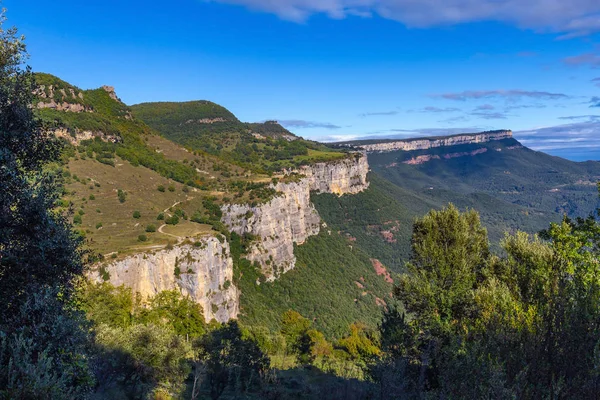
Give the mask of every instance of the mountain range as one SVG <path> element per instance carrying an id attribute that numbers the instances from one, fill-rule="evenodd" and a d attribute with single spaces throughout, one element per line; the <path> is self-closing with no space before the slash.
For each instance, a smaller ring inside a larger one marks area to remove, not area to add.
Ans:
<path id="1" fill-rule="evenodd" d="M 596 183 L 600 177 L 600 162 L 577 163 L 525 148 L 506 130 L 426 138 L 359 141 L 324 144 L 302 139 L 275 122 L 243 123 L 227 109 L 209 101 L 143 103 L 129 107 L 120 101 L 112 86 L 85 91 L 48 74 L 37 74 L 36 109 L 47 129 L 68 142 L 61 165 L 53 168 L 64 177 L 64 193 L 59 207 L 65 212 L 71 210 L 73 223 L 99 258 L 89 275 L 95 281 L 129 286 L 146 297 L 175 288 L 202 305 L 205 318 L 223 322 L 236 317 L 248 324 L 278 329 L 281 314 L 290 308 L 301 313 L 330 337 L 341 337 L 349 324 L 358 321 L 374 327 L 391 298 L 392 286 L 408 260 L 413 219 L 452 202 L 461 209 L 477 209 L 495 244 L 508 232 L 519 230 L 535 233 L 564 217 L 588 216 L 599 206 Z"/>

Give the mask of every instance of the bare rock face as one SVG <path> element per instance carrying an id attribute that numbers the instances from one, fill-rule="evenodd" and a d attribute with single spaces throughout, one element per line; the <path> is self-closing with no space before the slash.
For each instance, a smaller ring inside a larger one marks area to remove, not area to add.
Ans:
<path id="1" fill-rule="evenodd" d="M 361 153 L 354 153 L 352 157 L 344 160 L 333 163 L 319 163 L 309 166 L 305 166 L 300 168 L 299 172 L 307 177 L 311 191 L 315 191 L 321 193 L 332 193 L 338 195 L 358 193 L 368 188 L 367 175 L 369 168 L 367 157 Z"/>
<path id="2" fill-rule="evenodd" d="M 309 181 L 304 178 L 298 183 L 279 183 L 275 187 L 279 194 L 268 202 L 254 207 L 247 205 L 234 205 L 224 206 L 222 220 L 228 227 L 232 231 L 242 235 L 249 233 L 259 238 L 251 247 L 247 257 L 250 261 L 259 263 L 262 267 L 263 273 L 269 277 L 273 278 L 294 268 L 296 260 L 293 251 L 294 243 L 301 244 L 310 236 L 318 234 L 320 221 L 318 213 L 310 201 Z"/>
<path id="3" fill-rule="evenodd" d="M 53 134 L 57 137 L 65 139 L 69 142 L 74 145 L 79 145 L 81 141 L 93 139 L 97 137 L 105 141 L 114 143 L 118 143 L 122 141 L 122 138 L 118 136 L 105 134 L 104 132 L 98 131 L 95 132 L 87 130 L 80 130 L 70 131 L 65 128 L 59 128 L 52 131 Z"/>
<path id="4" fill-rule="evenodd" d="M 370 144 L 359 145 L 360 148 L 368 152 L 388 152 L 401 150 L 405 151 L 422 150 L 446 146 L 451 146 L 465 144 L 475 144 L 512 138 L 512 131 L 506 130 L 498 131 L 482 133 L 457 135 L 440 138 L 430 139 L 425 138 L 421 139 L 409 139 L 396 141 L 392 141 Z"/>
<path id="5" fill-rule="evenodd" d="M 305 176 L 297 182 L 279 183 L 273 187 L 278 191 L 278 195 L 266 203 L 253 207 L 249 205 L 227 205 L 222 207 L 223 216 L 222 221 L 232 231 L 240 235 L 248 233 L 257 236 L 256 242 L 251 246 L 247 259 L 260 264 L 263 273 L 271 280 L 295 267 L 296 259 L 293 252 L 294 244 L 303 244 L 308 237 L 318 234 L 320 229 L 320 217 L 310 200 L 310 192 L 333 193 L 339 195 L 357 193 L 369 187 L 366 178 L 369 168 L 365 154 L 358 153 L 349 158 L 338 162 L 322 163 L 304 167 L 299 172 Z"/>
<path id="6" fill-rule="evenodd" d="M 110 98 L 114 100 L 120 101 L 120 100 L 116 94 L 115 90 L 113 86 L 109 86 L 105 85 L 101 87 L 104 90 L 108 93 Z"/>
<path id="7" fill-rule="evenodd" d="M 153 296 L 165 290 L 179 290 L 184 296 L 188 296 L 202 306 L 206 322 L 214 319 L 221 323 L 236 318 L 239 312 L 239 291 L 233 283 L 233 261 L 230 254 L 229 244 L 223 238 L 223 243 L 217 237 L 205 237 L 200 240 L 199 245 L 185 245 L 159 251 L 152 254 L 148 253 L 137 254 L 101 267 L 90 273 L 90 278 L 97 282 L 103 282 L 103 272 L 108 272 L 110 283 L 116 286 L 124 285 L 132 288 L 134 292 L 138 292 L 144 297 Z"/>
<path id="8" fill-rule="evenodd" d="M 38 102 L 37 107 L 39 109 L 49 108 L 60 111 L 79 113 L 84 112 L 93 112 L 92 110 L 85 106 L 81 104 L 76 103 L 60 102 L 56 102 L 52 100 L 48 102 Z"/>

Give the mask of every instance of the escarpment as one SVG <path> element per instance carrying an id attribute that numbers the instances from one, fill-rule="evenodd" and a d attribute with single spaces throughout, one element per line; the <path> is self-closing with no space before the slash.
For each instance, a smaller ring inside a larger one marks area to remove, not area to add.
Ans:
<path id="1" fill-rule="evenodd" d="M 338 195 L 358 193 L 369 186 L 366 178 L 369 168 L 366 156 L 361 153 L 357 153 L 339 162 L 321 163 L 299 169 L 304 176 L 299 181 L 287 183 L 281 182 L 273 186 L 278 192 L 276 196 L 266 203 L 254 206 L 233 204 L 222 206 L 222 221 L 231 231 L 241 235 L 250 234 L 256 237 L 245 257 L 253 262 L 257 262 L 268 279 L 273 279 L 295 267 L 294 244 L 302 244 L 308 237 L 318 234 L 320 230 L 320 217 L 310 200 L 310 192 L 331 193 Z"/>
<path id="2" fill-rule="evenodd" d="M 463 134 L 444 137 L 432 138 L 409 139 L 403 140 L 379 142 L 380 143 L 357 143 L 351 145 L 353 146 L 362 149 L 369 153 L 377 153 L 396 151 L 400 150 L 405 151 L 424 150 L 447 146 L 484 143 L 512 138 L 512 131 L 508 130 L 501 130 L 497 131 L 469 134 Z"/>
<path id="3" fill-rule="evenodd" d="M 97 282 L 107 281 L 116 286 L 125 285 L 145 297 L 152 296 L 165 290 L 177 290 L 202 306 L 206 321 L 215 320 L 223 322 L 236 318 L 239 312 L 239 291 L 233 283 L 233 263 L 228 242 L 223 238 L 205 237 L 192 245 L 184 245 L 162 250 L 152 253 L 141 253 L 98 267 L 90 273 L 90 278 Z"/>

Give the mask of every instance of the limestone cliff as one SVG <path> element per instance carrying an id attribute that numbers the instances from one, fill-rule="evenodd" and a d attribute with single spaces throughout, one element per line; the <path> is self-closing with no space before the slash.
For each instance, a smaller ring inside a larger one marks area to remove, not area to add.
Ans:
<path id="1" fill-rule="evenodd" d="M 367 157 L 361 153 L 354 153 L 352 157 L 333 163 L 319 163 L 309 166 L 305 166 L 300 168 L 299 172 L 307 177 L 310 190 L 322 193 L 332 193 L 337 195 L 350 194 L 354 194 L 365 190 L 369 185 L 366 178 L 369 168 Z"/>
<path id="2" fill-rule="evenodd" d="M 431 138 L 409 139 L 393 141 L 387 141 L 376 143 L 363 144 L 359 143 L 352 145 L 355 147 L 361 148 L 369 153 L 378 152 L 378 153 L 396 151 L 400 150 L 404 151 L 425 150 L 433 148 L 458 145 L 483 143 L 512 138 L 512 131 L 508 130 L 486 132 L 470 134 L 463 134 L 443 137 Z"/>
<path id="3" fill-rule="evenodd" d="M 184 245 L 158 251 L 154 253 L 144 253 L 133 255 L 124 259 L 98 267 L 90 273 L 90 278 L 95 281 L 101 282 L 108 277 L 109 282 L 116 286 L 124 285 L 132 288 L 134 292 L 139 292 L 145 297 L 151 296 L 165 290 L 178 290 L 202 306 L 206 321 L 214 319 L 220 322 L 224 322 L 237 317 L 239 310 L 239 291 L 233 283 L 233 263 L 230 253 L 229 244 L 223 238 L 205 237 L 193 245 Z"/>
<path id="4" fill-rule="evenodd" d="M 337 162 L 321 163 L 303 167 L 299 171 L 303 176 L 298 182 L 280 183 L 273 186 L 278 192 L 276 196 L 266 203 L 255 206 L 233 204 L 222 207 L 223 214 L 222 221 L 232 231 L 240 235 L 249 234 L 256 236 L 256 240 L 251 247 L 246 257 L 251 261 L 260 264 L 263 272 L 271 280 L 295 267 L 294 244 L 302 244 L 308 237 L 318 234 L 320 229 L 320 216 L 310 201 L 310 192 L 331 193 L 339 195 L 357 193 L 369 187 L 366 178 L 369 168 L 366 156 L 361 153 L 357 153 L 348 158 Z"/>

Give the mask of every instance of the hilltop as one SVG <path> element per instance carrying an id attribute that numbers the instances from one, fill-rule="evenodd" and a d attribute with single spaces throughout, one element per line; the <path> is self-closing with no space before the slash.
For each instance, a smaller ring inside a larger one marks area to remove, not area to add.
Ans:
<path id="1" fill-rule="evenodd" d="M 268 121 L 261 123 L 244 123 L 239 121 L 235 115 L 223 107 L 208 101 L 193 101 L 178 103 L 169 102 L 143 103 L 131 107 L 133 114 L 168 139 L 187 148 L 216 155 L 227 161 L 261 173 L 273 173 L 285 168 L 294 168 L 316 162 L 333 160 L 343 158 L 344 154 L 315 142 L 305 140 L 294 135 L 275 121 Z"/>

